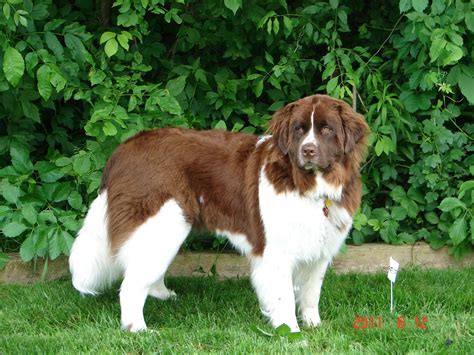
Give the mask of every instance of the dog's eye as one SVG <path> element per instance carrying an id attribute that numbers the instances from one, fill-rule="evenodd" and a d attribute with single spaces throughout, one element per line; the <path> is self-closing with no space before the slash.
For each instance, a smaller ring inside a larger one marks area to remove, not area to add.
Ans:
<path id="1" fill-rule="evenodd" d="M 326 125 L 322 127 L 321 130 L 321 134 L 328 134 L 334 131 L 333 130 L 331 127 L 330 127 Z"/>
<path id="2" fill-rule="evenodd" d="M 295 126 L 294 129 L 295 133 L 300 134 L 304 133 L 303 132 L 303 128 L 302 125 L 299 124 Z"/>

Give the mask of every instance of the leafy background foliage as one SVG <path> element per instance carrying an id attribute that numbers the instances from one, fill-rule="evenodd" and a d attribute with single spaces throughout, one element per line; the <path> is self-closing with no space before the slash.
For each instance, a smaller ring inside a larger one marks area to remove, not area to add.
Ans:
<path id="1" fill-rule="evenodd" d="M 225 0 L 221 2 L 173 0 L 61 1 L 2 0 L 0 19 L 0 213 L 0 264 L 6 262 L 6 252 L 18 250 L 25 262 L 40 257 L 55 258 L 68 252 L 90 202 L 96 195 L 103 167 L 109 154 L 120 142 L 143 129 L 168 125 L 201 128 L 217 128 L 258 134 L 264 132 L 272 112 L 289 102 L 313 93 L 324 92 L 351 102 L 356 98 L 358 111 L 364 114 L 372 129 L 369 154 L 363 169 L 364 189 L 363 206 L 355 218 L 351 241 L 356 244 L 375 241 L 399 244 L 426 240 L 434 249 L 447 245 L 456 258 L 471 252 L 474 241 L 473 203 L 474 195 L 473 121 L 474 85 L 473 43 L 474 11 L 472 1 L 402 0 L 397 3 L 382 1 L 323 2 L 305 1 Z M 203 243 L 191 238 L 189 245 L 203 247 Z"/>

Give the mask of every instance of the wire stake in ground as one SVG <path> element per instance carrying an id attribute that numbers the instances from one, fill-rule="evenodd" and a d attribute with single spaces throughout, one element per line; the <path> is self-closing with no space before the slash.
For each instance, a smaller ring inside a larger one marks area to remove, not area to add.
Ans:
<path id="1" fill-rule="evenodd" d="M 387 276 L 390 281 L 391 286 L 390 301 L 390 311 L 393 312 L 394 306 L 393 291 L 393 287 L 396 280 L 397 273 L 399 268 L 399 263 L 391 257 L 390 256 L 390 261 L 389 265 L 388 274 Z"/>

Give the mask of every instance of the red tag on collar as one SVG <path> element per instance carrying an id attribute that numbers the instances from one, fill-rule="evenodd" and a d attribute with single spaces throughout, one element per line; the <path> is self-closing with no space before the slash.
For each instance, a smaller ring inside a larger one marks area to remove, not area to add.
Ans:
<path id="1" fill-rule="evenodd" d="M 326 218 L 327 216 L 328 218 L 329 212 L 329 210 L 327 206 L 324 206 L 323 208 L 323 212 Z"/>
<path id="2" fill-rule="evenodd" d="M 329 212 L 329 208 L 332 204 L 332 202 L 329 198 L 325 199 L 324 203 L 323 212 L 326 218 L 327 216 L 328 218 Z"/>

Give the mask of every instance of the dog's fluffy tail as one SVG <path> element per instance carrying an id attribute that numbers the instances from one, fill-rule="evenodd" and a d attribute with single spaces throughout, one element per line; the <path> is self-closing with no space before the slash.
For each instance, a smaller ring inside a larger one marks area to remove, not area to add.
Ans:
<path id="1" fill-rule="evenodd" d="M 74 241 L 69 259 L 69 265 L 72 276 L 73 286 L 82 294 L 97 294 L 109 287 L 120 275 L 120 269 L 111 253 L 107 233 L 107 194 L 104 190 L 92 203 L 86 217 L 83 225 Z"/>

